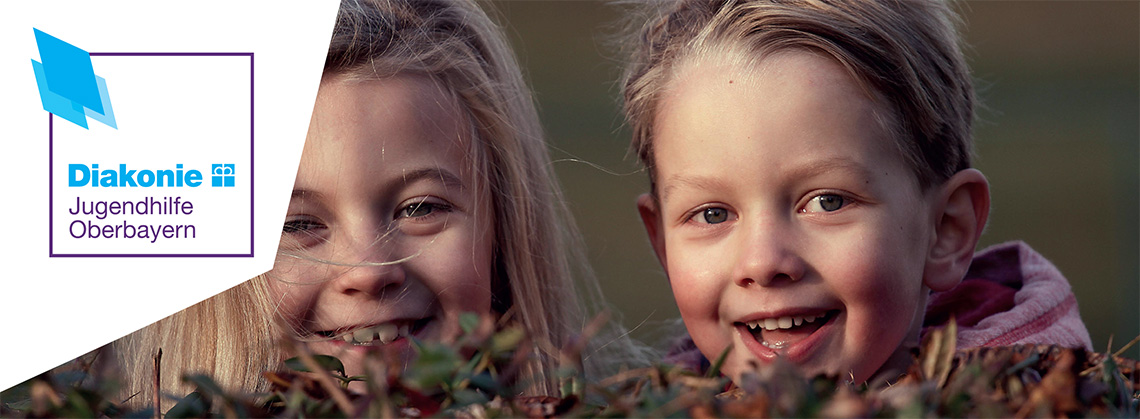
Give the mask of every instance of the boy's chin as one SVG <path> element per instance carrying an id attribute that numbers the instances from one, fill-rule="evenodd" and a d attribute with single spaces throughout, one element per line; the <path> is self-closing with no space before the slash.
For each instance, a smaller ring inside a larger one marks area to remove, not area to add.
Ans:
<path id="1" fill-rule="evenodd" d="M 857 384 L 865 383 L 873 387 L 879 387 L 896 382 L 906 374 L 914 359 L 908 349 L 895 352 L 879 369 L 863 371 L 859 369 L 836 365 L 819 365 L 815 363 L 797 364 L 784 357 L 778 357 L 762 362 L 752 357 L 726 364 L 723 372 L 738 385 L 747 388 L 747 382 L 756 380 L 767 381 L 794 377 L 808 379 L 821 376 L 834 378 L 842 382 Z"/>
<path id="2" fill-rule="evenodd" d="M 904 343 L 904 345 L 894 352 L 880 368 L 868 377 L 865 381 L 873 386 L 892 384 L 902 378 L 909 370 L 911 366 L 915 361 L 914 356 L 911 352 L 911 348 L 916 348 L 918 344 L 910 343 Z"/>

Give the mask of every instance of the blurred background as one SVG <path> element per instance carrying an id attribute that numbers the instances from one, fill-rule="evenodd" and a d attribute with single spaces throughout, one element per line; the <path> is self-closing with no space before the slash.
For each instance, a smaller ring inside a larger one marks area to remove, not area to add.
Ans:
<path id="1" fill-rule="evenodd" d="M 1140 334 L 1140 165 L 1140 2 L 1051 1 L 1004 2 L 982 1 L 954 3 L 964 18 L 967 53 L 983 105 L 975 130 L 977 166 L 991 180 L 992 214 L 980 247 L 1012 240 L 1024 240 L 1058 266 L 1072 284 L 1097 351 L 1106 351 L 1111 336 L 1114 350 Z M 610 5 L 589 1 L 505 1 L 486 4 L 506 29 L 533 86 L 551 144 L 555 167 L 588 246 L 590 259 L 610 304 L 622 313 L 622 320 L 636 338 L 653 343 L 664 337 L 663 326 L 678 318 L 669 285 L 648 244 L 634 205 L 636 196 L 647 190 L 648 181 L 627 149 L 630 134 L 621 117 L 618 84 L 622 58 L 613 46 L 623 11 Z M 1140 350 L 1134 347 L 1125 355 L 1140 360 Z"/>

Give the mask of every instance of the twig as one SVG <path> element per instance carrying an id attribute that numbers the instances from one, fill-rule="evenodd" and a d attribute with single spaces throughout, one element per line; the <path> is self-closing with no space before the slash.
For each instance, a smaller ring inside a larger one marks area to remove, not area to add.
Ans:
<path id="1" fill-rule="evenodd" d="M 1140 342 L 1140 334 L 1134 338 L 1113 354 L 1113 357 L 1118 357 L 1122 356 L 1124 352 L 1125 352 L 1133 346 Z"/>
<path id="2" fill-rule="evenodd" d="M 162 350 L 160 347 L 154 357 L 154 379 L 153 383 L 154 385 L 152 400 L 154 407 L 152 418 L 156 419 L 161 419 L 161 396 L 160 398 L 161 390 L 161 364 Z"/>
<path id="3" fill-rule="evenodd" d="M 300 358 L 302 362 L 313 374 L 318 382 L 331 396 L 340 409 L 344 412 L 346 417 L 355 417 L 355 409 L 351 402 L 339 386 L 332 382 L 328 372 L 318 364 L 307 349 L 300 345 L 295 345 Z"/>
<path id="4" fill-rule="evenodd" d="M 91 370 L 97 361 L 104 348 L 101 347 L 93 351 L 92 356 L 88 357 L 79 357 L 81 371 L 85 374 L 79 384 L 87 383 L 89 379 L 93 381 L 95 375 L 91 374 Z"/>
<path id="5" fill-rule="evenodd" d="M 582 333 L 568 345 L 563 348 L 559 352 L 562 357 L 561 361 L 564 365 L 572 362 L 579 371 L 583 371 L 582 360 L 582 352 L 585 350 L 588 343 L 602 328 L 610 318 L 609 312 L 603 311 L 595 316 L 583 329 Z"/>
<path id="6" fill-rule="evenodd" d="M 684 392 L 677 397 L 663 404 L 645 416 L 648 417 L 664 417 L 675 414 L 693 406 L 699 401 L 695 393 L 689 392 Z"/>
<path id="7" fill-rule="evenodd" d="M 379 398 L 377 410 L 367 412 L 370 416 L 391 417 L 395 417 L 395 410 L 392 405 L 389 386 L 388 375 L 388 362 L 379 362 L 374 358 L 366 356 L 364 365 L 366 370 L 372 378 L 368 382 L 369 387 L 372 394 Z M 373 407 L 373 403 L 369 402 L 365 406 Z"/>
<path id="8" fill-rule="evenodd" d="M 643 378 L 650 373 L 653 368 L 651 367 L 643 367 L 645 368 L 640 368 L 623 371 L 600 380 L 596 384 L 597 386 L 606 387 L 626 381 L 635 378 Z"/>

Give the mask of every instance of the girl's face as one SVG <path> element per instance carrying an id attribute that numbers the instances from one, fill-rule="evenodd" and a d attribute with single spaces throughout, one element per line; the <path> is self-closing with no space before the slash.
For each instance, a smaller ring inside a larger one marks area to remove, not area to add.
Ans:
<path id="1" fill-rule="evenodd" d="M 380 80 L 348 81 L 338 76 L 324 80 L 320 87 L 282 234 L 281 252 L 268 281 L 277 313 L 304 340 L 311 352 L 336 356 L 344 362 L 349 375 L 361 374 L 362 356 L 370 351 L 407 355 L 410 335 L 422 340 L 446 339 L 458 333 L 458 315 L 464 312 L 491 313 L 492 221 L 488 195 L 476 185 L 468 152 L 471 142 L 469 124 L 455 100 L 440 85 L 424 77 L 403 75 Z"/>

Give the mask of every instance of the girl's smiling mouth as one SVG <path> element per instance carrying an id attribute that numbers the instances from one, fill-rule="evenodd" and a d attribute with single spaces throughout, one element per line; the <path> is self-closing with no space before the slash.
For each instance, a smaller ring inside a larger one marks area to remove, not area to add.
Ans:
<path id="1" fill-rule="evenodd" d="M 418 335 L 434 319 L 430 317 L 416 320 L 397 320 L 364 327 L 352 328 L 346 331 L 342 329 L 316 332 L 317 335 L 325 337 L 335 344 L 341 345 L 346 344 L 354 346 L 377 346 L 390 344 L 399 339 Z"/>
<path id="2" fill-rule="evenodd" d="M 804 314 L 772 316 L 733 323 L 747 349 L 760 359 L 769 361 L 778 356 L 786 356 L 790 361 L 798 363 L 807 359 L 833 326 L 840 313 L 839 309 L 826 311 L 802 312 Z"/>

